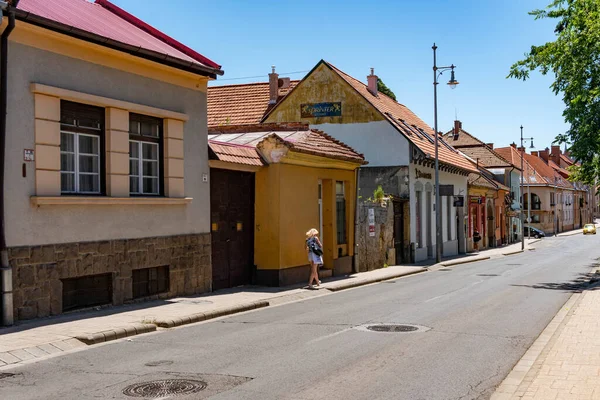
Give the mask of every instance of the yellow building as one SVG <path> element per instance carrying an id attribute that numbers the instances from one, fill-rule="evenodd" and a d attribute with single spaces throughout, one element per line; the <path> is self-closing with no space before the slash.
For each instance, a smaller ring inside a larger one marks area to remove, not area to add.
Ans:
<path id="1" fill-rule="evenodd" d="M 209 137 L 211 174 L 211 196 L 213 200 L 211 211 L 213 238 L 213 276 L 220 271 L 222 279 L 212 282 L 217 287 L 232 286 L 251 282 L 276 286 L 300 282 L 308 279 L 309 267 L 305 243 L 305 233 L 312 228 L 319 230 L 324 247 L 324 275 L 351 273 L 354 238 L 357 169 L 365 163 L 364 157 L 346 145 L 302 124 L 267 124 L 262 125 L 226 126 L 211 129 Z M 245 182 L 254 182 L 253 194 L 243 196 L 242 188 L 235 186 Z M 253 220 L 254 230 L 244 230 L 242 219 Z M 243 214 L 242 209 L 253 210 L 253 219 Z M 254 272 L 248 260 L 253 260 Z M 239 251 L 229 251 L 231 246 Z"/>

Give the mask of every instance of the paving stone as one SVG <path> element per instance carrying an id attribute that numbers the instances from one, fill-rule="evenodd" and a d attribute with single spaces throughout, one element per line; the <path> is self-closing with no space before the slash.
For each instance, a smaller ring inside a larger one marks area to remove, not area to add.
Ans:
<path id="1" fill-rule="evenodd" d="M 22 349 L 18 349 L 20 350 L 15 350 L 8 353 L 18 358 L 22 361 L 30 360 L 36 357 L 32 355 L 32 354 Z"/>
<path id="2" fill-rule="evenodd" d="M 62 352 L 63 350 L 51 344 L 44 344 L 37 346 L 38 347 L 49 354 L 53 354 Z"/>
<path id="3" fill-rule="evenodd" d="M 21 360 L 13 355 L 7 352 L 4 352 L 0 353 L 0 361 L 1 361 L 7 364 L 11 364 L 20 362 Z"/>
<path id="4" fill-rule="evenodd" d="M 35 357 L 38 358 L 48 356 L 49 354 L 40 348 L 36 346 L 32 347 L 30 347 L 23 349 L 27 352 L 31 354 Z"/>

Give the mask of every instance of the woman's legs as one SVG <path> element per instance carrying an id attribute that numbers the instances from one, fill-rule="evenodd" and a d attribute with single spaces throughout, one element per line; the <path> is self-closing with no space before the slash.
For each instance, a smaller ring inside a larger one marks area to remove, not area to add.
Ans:
<path id="1" fill-rule="evenodd" d="M 312 286 L 312 283 L 313 281 L 316 268 L 316 264 L 312 261 L 310 263 L 310 272 L 308 286 Z M 318 277 L 317 280 L 318 282 Z"/>

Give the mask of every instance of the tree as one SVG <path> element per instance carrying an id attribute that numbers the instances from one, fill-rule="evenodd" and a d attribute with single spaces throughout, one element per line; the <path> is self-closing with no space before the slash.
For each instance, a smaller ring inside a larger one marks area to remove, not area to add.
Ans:
<path id="1" fill-rule="evenodd" d="M 512 65 L 508 77 L 527 80 L 531 71 L 538 70 L 544 75 L 552 73 L 555 79 L 550 87 L 556 95 L 562 94 L 565 107 L 563 115 L 570 128 L 565 132 L 557 136 L 556 143 L 570 143 L 570 153 L 581 165 L 572 168 L 573 178 L 591 184 L 600 172 L 600 83 L 600 0 L 553 0 L 545 10 L 536 10 L 529 12 L 536 20 L 549 18 L 557 20 L 555 31 L 556 40 L 537 46 L 532 46 L 529 52 L 525 54 L 525 58 Z"/>
<path id="2" fill-rule="evenodd" d="M 384 93 L 386 95 L 396 101 L 396 97 L 392 90 L 387 87 L 383 81 L 379 78 L 377 78 L 377 88 L 378 92 Z"/>

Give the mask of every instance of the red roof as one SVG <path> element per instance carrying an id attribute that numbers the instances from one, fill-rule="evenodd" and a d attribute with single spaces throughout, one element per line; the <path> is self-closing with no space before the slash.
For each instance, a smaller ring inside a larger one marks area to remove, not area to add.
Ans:
<path id="1" fill-rule="evenodd" d="M 255 147 L 251 146 L 246 146 L 209 140 L 209 149 L 214 153 L 214 157 L 221 161 L 247 165 L 256 166 L 263 166 L 264 164 Z"/>
<path id="2" fill-rule="evenodd" d="M 215 73 L 220 73 L 221 66 L 135 17 L 106 0 L 96 0 L 94 4 L 85 0 L 20 0 L 17 9 L 65 26 L 71 27 L 119 42 L 123 44 L 151 51 L 183 61 L 213 69 Z M 26 17 L 17 17 L 26 21 Z"/>
<path id="3" fill-rule="evenodd" d="M 208 87 L 208 94 L 207 106 L 208 114 L 208 126 L 237 125 L 255 124 L 260 122 L 266 112 L 273 108 L 273 104 L 269 105 L 269 82 L 229 85 Z M 283 89 L 279 89 L 279 101 L 296 86 L 299 81 L 295 80 L 290 82 L 289 88 Z"/>
<path id="4" fill-rule="evenodd" d="M 289 124 L 264 124 L 229 126 L 218 127 L 209 129 L 209 142 L 214 143 L 235 145 L 249 147 L 260 147 L 261 143 L 269 138 L 274 138 L 293 151 L 329 158 L 353 162 L 360 164 L 367 164 L 363 155 L 358 153 L 351 147 L 318 130 L 309 129 L 307 125 L 296 123 Z"/>

